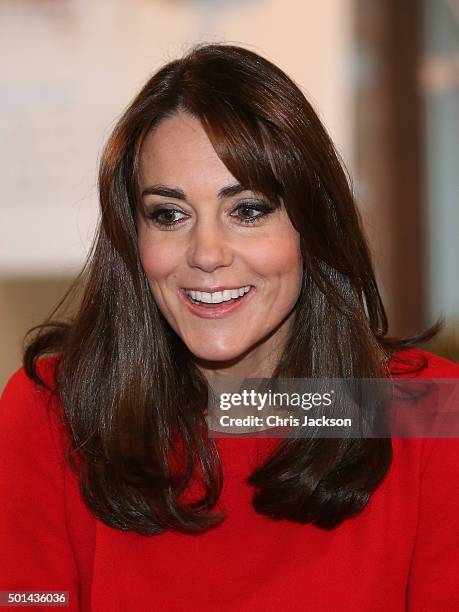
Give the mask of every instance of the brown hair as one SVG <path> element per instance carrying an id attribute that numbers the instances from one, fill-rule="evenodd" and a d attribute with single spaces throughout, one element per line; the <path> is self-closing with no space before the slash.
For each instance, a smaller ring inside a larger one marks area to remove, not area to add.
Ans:
<path id="1" fill-rule="evenodd" d="M 58 353 L 55 392 L 62 401 L 74 456 L 82 460 L 70 462 L 79 475 L 82 495 L 90 510 L 109 526 L 151 535 L 167 529 L 198 533 L 222 520 L 223 514 L 211 513 L 221 492 L 222 472 L 215 442 L 206 436 L 207 384 L 184 343 L 168 325 L 154 301 L 139 259 L 135 215 L 139 200 L 137 178 L 141 146 L 145 135 L 166 117 L 185 110 L 200 120 L 220 159 L 241 184 L 283 204 L 301 237 L 304 275 L 292 332 L 274 375 L 285 377 L 385 377 L 388 373 L 387 360 L 393 352 L 431 338 L 439 328 L 440 322 L 416 338 L 387 338 L 387 322 L 360 219 L 343 166 L 323 125 L 297 85 L 277 67 L 248 49 L 223 44 L 197 45 L 184 58 L 169 62 L 150 78 L 118 121 L 104 149 L 99 174 L 101 220 L 91 256 L 75 284 L 84 290 L 77 314 L 68 322 L 46 321 L 25 352 L 24 362 L 27 374 L 40 384 L 35 362 L 42 354 Z M 331 528 L 361 511 L 390 467 L 392 449 L 390 439 L 286 439 L 269 459 L 246 480 L 256 488 L 253 504 L 259 514 Z M 203 498 L 185 505 L 181 499 L 198 464 L 202 470 Z M 185 448 L 184 463 L 174 472 L 169 461 L 176 440 Z M 71 298 L 69 292 L 58 308 Z"/>

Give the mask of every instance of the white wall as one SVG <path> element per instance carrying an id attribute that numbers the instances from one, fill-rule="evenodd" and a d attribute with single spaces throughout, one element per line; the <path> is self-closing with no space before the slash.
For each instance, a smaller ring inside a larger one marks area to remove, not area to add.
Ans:
<path id="1" fill-rule="evenodd" d="M 0 6 L 0 54 L 2 58 L 0 81 L 0 277 L 7 278 L 36 275 L 59 276 L 72 275 L 79 269 L 88 250 L 97 219 L 96 169 L 100 150 L 117 117 L 149 76 L 160 66 L 199 41 L 230 42 L 248 47 L 277 63 L 300 85 L 320 114 L 348 165 L 352 168 L 352 135 L 351 82 L 349 71 L 351 36 L 351 0 L 196 0 L 59 0 L 3 0 Z"/>

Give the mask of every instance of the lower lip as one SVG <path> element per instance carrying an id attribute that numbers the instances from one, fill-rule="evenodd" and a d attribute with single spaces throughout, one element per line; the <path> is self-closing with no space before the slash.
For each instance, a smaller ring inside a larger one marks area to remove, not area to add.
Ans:
<path id="1" fill-rule="evenodd" d="M 252 286 L 250 290 L 241 297 L 235 301 L 229 302 L 224 302 L 213 305 L 202 305 L 193 303 L 183 289 L 178 290 L 182 299 L 190 310 L 199 317 L 212 319 L 221 318 L 231 313 L 240 308 L 249 301 L 255 292 L 255 288 Z"/>

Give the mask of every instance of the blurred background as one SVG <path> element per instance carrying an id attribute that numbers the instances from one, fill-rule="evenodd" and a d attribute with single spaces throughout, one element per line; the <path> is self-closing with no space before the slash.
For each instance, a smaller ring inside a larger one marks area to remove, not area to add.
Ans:
<path id="1" fill-rule="evenodd" d="M 426 348 L 459 362 L 459 0 L 451 0 L 299 0 L 49 0 L 0 0 L 0 55 L 3 63 L 0 78 L 0 390 L 20 363 L 23 338 L 28 328 L 43 321 L 70 285 L 86 259 L 98 218 L 97 166 L 102 146 L 120 114 L 143 84 L 162 64 L 183 54 L 196 42 L 227 42 L 244 46 L 274 61 L 296 81 L 322 118 L 352 176 L 354 191 L 365 222 L 381 292 L 388 314 L 391 334 L 414 334 L 443 316 L 447 323 L 445 331 Z"/>

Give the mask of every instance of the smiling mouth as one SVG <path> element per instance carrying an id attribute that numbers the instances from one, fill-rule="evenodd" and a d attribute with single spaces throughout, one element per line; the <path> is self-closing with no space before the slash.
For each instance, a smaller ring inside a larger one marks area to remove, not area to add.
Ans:
<path id="1" fill-rule="evenodd" d="M 216 292 L 212 294 L 204 292 L 198 292 L 198 295 L 193 291 L 195 298 L 189 295 L 190 290 L 180 289 L 180 293 L 184 301 L 195 315 L 206 318 L 219 318 L 230 314 L 235 310 L 240 308 L 247 301 L 249 301 L 256 289 L 251 285 L 247 285 L 238 297 L 229 297 L 228 293 L 222 297 L 222 292 Z M 209 296 L 218 301 L 212 302 L 204 302 L 199 300 L 200 297 L 209 300 Z"/>
<path id="2" fill-rule="evenodd" d="M 200 290 L 184 289 L 182 290 L 190 302 L 197 305 L 210 308 L 227 304 L 233 303 L 238 301 L 251 291 L 252 287 L 250 284 L 236 289 L 228 289 L 212 292 L 198 291 Z"/>

